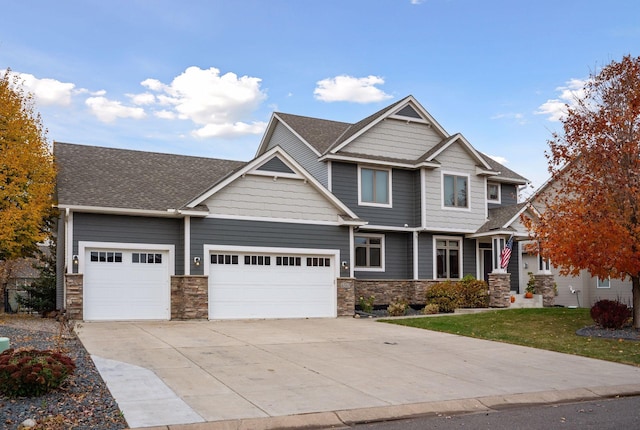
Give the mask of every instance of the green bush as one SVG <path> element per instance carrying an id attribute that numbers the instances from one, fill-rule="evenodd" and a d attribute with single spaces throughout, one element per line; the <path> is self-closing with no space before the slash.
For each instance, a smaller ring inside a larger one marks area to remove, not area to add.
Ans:
<path id="1" fill-rule="evenodd" d="M 459 296 L 457 283 L 448 280 L 433 285 L 426 291 L 426 304 L 436 304 L 439 308 L 439 312 L 446 313 L 452 313 L 458 306 Z"/>
<path id="2" fill-rule="evenodd" d="M 387 308 L 388 316 L 401 316 L 405 315 L 408 307 L 408 300 L 400 298 L 396 298 L 395 300 L 391 302 Z"/>
<path id="3" fill-rule="evenodd" d="M 366 313 L 372 313 L 373 309 L 373 306 L 375 302 L 375 296 L 371 295 L 372 296 L 366 297 L 361 296 L 359 299 L 359 303 L 360 309 L 361 310 Z"/>
<path id="4" fill-rule="evenodd" d="M 488 286 L 486 282 L 476 279 L 470 275 L 466 275 L 458 284 L 459 300 L 458 307 L 463 308 L 479 308 L 488 307 L 489 303 Z"/>
<path id="5" fill-rule="evenodd" d="M 593 305 L 590 311 L 590 314 L 595 323 L 599 326 L 604 328 L 617 329 L 624 327 L 632 316 L 632 310 L 626 305 L 617 301 L 607 300 L 600 300 Z"/>
<path id="6" fill-rule="evenodd" d="M 20 349 L 9 349 L 0 354 L 0 391 L 9 397 L 35 397 L 46 393 L 52 389 L 57 388 L 65 379 L 69 375 L 73 373 L 75 365 L 72 359 L 54 351 L 46 350 Z"/>
<path id="7" fill-rule="evenodd" d="M 423 308 L 422 313 L 425 315 L 430 315 L 437 314 L 439 311 L 439 307 L 438 305 L 434 303 L 429 303 L 431 304 L 428 304 Z"/>
<path id="8" fill-rule="evenodd" d="M 439 312 L 448 313 L 452 312 L 457 308 L 476 308 L 487 307 L 489 302 L 488 287 L 486 282 L 475 279 L 472 275 L 467 275 L 462 280 L 455 282 L 449 280 L 432 285 L 426 292 L 426 304 L 435 304 L 439 306 Z"/>

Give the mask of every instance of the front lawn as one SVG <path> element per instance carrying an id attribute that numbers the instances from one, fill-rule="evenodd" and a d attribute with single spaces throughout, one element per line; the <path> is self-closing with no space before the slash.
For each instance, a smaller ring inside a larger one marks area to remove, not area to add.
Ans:
<path id="1" fill-rule="evenodd" d="M 475 314 L 450 315 L 426 318 L 416 318 L 384 321 L 390 323 L 508 343 L 611 361 L 640 366 L 640 342 L 634 341 L 606 339 L 597 337 L 586 337 L 575 335 L 576 330 L 594 324 L 589 314 L 589 309 L 545 308 L 541 309 L 525 309 L 499 310 Z"/>

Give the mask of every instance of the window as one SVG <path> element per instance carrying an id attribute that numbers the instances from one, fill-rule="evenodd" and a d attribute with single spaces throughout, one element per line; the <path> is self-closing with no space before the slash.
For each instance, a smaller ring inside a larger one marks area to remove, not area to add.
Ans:
<path id="1" fill-rule="evenodd" d="M 99 262 L 118 263 L 122 263 L 122 252 L 102 252 L 92 251 L 90 254 L 90 262 Z"/>
<path id="2" fill-rule="evenodd" d="M 162 264 L 162 254 L 148 253 L 132 253 L 132 263 L 151 264 Z"/>
<path id="3" fill-rule="evenodd" d="M 606 278 L 604 279 L 598 278 L 597 281 L 597 288 L 610 288 L 610 278 Z"/>
<path id="4" fill-rule="evenodd" d="M 355 255 L 355 268 L 358 270 L 384 270 L 383 264 L 384 256 L 384 247 L 383 240 L 384 236 L 378 235 L 354 235 Z"/>
<path id="5" fill-rule="evenodd" d="M 391 207 L 391 188 L 390 184 L 391 170 L 386 170 L 363 168 L 359 168 L 359 204 L 365 205 L 384 206 Z"/>
<path id="6" fill-rule="evenodd" d="M 216 254 L 211 254 L 210 259 L 211 264 L 224 264 L 228 265 L 230 264 L 237 265 L 238 263 L 238 255 Z"/>
<path id="7" fill-rule="evenodd" d="M 459 279 L 461 272 L 461 259 L 462 255 L 461 250 L 461 240 L 452 238 L 435 238 L 435 242 L 436 250 L 435 254 L 436 258 L 436 278 L 441 279 Z"/>
<path id="8" fill-rule="evenodd" d="M 330 267 L 330 258 L 314 257 L 308 257 L 307 260 L 307 266 L 310 267 Z"/>
<path id="9" fill-rule="evenodd" d="M 443 174 L 443 202 L 445 207 L 464 208 L 468 208 L 468 177 L 447 174 Z"/>
<path id="10" fill-rule="evenodd" d="M 247 265 L 271 265 L 271 257 L 269 256 L 255 255 L 246 255 L 244 258 L 244 264 Z"/>
<path id="11" fill-rule="evenodd" d="M 493 182 L 488 182 L 487 185 L 487 199 L 489 202 L 500 203 L 501 199 L 501 195 L 500 184 Z"/>
<path id="12" fill-rule="evenodd" d="M 301 266 L 301 257 L 287 256 L 279 256 L 277 257 L 276 258 L 276 265 L 279 266 Z"/>

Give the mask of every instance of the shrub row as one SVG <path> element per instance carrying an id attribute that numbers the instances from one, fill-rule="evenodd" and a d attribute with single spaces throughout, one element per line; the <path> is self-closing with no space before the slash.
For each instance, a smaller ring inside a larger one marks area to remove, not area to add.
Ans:
<path id="1" fill-rule="evenodd" d="M 478 308 L 487 307 L 489 302 L 488 287 L 487 282 L 475 279 L 472 275 L 468 275 L 458 282 L 446 281 L 435 284 L 428 289 L 426 293 L 426 303 L 438 305 L 439 312 L 448 313 L 452 312 L 457 308 Z"/>

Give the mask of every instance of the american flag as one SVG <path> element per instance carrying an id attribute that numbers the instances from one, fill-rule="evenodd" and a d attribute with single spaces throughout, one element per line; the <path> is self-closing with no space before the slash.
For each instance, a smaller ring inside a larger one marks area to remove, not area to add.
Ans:
<path id="1" fill-rule="evenodd" d="M 511 235 L 504 248 L 502 251 L 501 255 L 500 266 L 502 269 L 506 269 L 508 265 L 511 256 L 513 244 L 513 235 Z"/>

